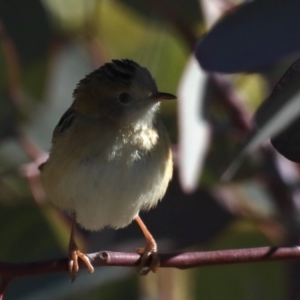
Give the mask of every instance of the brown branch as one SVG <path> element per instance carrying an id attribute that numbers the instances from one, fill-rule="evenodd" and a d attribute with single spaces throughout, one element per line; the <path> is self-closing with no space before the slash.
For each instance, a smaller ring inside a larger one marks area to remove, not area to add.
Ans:
<path id="1" fill-rule="evenodd" d="M 171 253 L 167 253 L 159 254 L 160 263 L 160 267 L 184 269 L 214 265 L 261 262 L 284 260 L 300 260 L 300 247 L 296 247 L 268 247 L 241 249 L 213 251 L 199 252 Z M 26 263 L 10 263 L 0 262 L 0 276 L 3 278 L 0 286 L 0 300 L 2 300 L 5 289 L 14 278 L 40 275 L 61 272 L 68 272 L 68 258 L 56 259 L 58 260 L 41 261 Z M 140 262 L 140 255 L 136 253 L 130 253 L 106 251 L 103 251 L 86 255 L 90 258 L 94 267 L 108 266 L 137 267 Z M 82 261 L 78 261 L 81 268 L 86 268 L 86 266 Z"/>
<path id="2" fill-rule="evenodd" d="M 237 249 L 229 250 L 212 251 L 202 252 L 169 253 L 161 254 L 159 255 L 161 267 L 172 268 L 185 269 L 205 266 L 226 264 L 247 263 L 262 261 L 273 261 L 291 259 L 300 259 L 300 247 L 262 247 L 260 248 Z M 102 251 L 96 255 L 93 261 L 93 266 L 138 266 L 139 262 L 139 255 L 135 253 L 123 253 L 106 251 Z"/>
<path id="3" fill-rule="evenodd" d="M 169 253 L 165 253 L 159 254 L 160 262 L 160 267 L 171 268 L 186 269 L 204 266 L 228 264 L 247 263 L 255 262 L 300 259 L 300 247 L 268 247 L 241 249 L 213 251 L 201 252 Z M 10 263 L 0 262 L 0 275 L 4 278 L 11 278 L 22 277 L 61 272 L 68 272 L 68 258 L 64 258 L 55 260 L 42 261 L 27 263 Z M 139 265 L 140 255 L 136 253 L 130 253 L 106 251 L 102 251 L 88 255 L 94 267 L 109 266 L 135 267 Z M 86 268 L 85 264 L 80 261 L 80 267 Z"/>

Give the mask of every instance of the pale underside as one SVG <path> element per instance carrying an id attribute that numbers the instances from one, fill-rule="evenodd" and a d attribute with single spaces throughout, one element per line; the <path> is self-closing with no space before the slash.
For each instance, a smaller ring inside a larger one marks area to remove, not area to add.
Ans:
<path id="1" fill-rule="evenodd" d="M 110 131 L 99 122 L 82 122 L 78 119 L 72 126 L 72 131 L 68 131 L 55 141 L 55 145 L 52 149 L 48 160 L 42 171 L 42 181 L 48 198 L 57 206 L 67 211 L 75 212 L 77 216 L 77 222 L 83 227 L 90 230 L 99 230 L 105 226 L 119 228 L 128 225 L 138 214 L 141 209 L 151 209 L 164 195 L 172 175 L 172 158 L 167 133 L 162 123 L 158 119 L 153 127 L 143 126 L 129 127 L 121 129 L 114 129 Z"/>

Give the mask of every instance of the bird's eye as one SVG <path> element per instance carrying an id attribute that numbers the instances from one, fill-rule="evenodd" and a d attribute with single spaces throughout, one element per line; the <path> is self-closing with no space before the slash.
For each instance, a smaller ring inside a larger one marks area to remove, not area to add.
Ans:
<path id="1" fill-rule="evenodd" d="M 132 100 L 131 95 L 128 93 L 124 92 L 120 94 L 118 99 L 119 99 L 120 102 L 125 105 L 129 104 Z"/>

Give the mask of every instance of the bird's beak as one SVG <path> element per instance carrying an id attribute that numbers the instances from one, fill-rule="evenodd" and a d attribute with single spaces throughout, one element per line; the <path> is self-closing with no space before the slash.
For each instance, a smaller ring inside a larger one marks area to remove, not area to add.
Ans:
<path id="1" fill-rule="evenodd" d="M 157 92 L 157 93 L 151 96 L 151 99 L 158 101 L 167 100 L 177 99 L 177 97 L 175 95 L 168 93 L 161 92 Z"/>

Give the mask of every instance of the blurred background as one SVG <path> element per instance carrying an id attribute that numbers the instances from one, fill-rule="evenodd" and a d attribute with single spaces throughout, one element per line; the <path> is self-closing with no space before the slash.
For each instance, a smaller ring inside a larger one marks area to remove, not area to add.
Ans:
<path id="1" fill-rule="evenodd" d="M 286 34 L 285 24 L 293 18 L 287 11 L 298 1 L 260 0 L 255 1 L 223 0 L 151 0 L 26 0 L 0 1 L 0 235 L 1 239 L 0 260 L 7 262 L 26 262 L 65 257 L 70 233 L 70 218 L 47 201 L 40 183 L 37 166 L 47 158 L 53 129 L 64 112 L 72 103 L 72 93 L 78 81 L 91 71 L 112 59 L 129 58 L 148 68 L 156 80 L 159 89 L 179 96 L 178 101 L 163 103 L 160 113 L 171 137 L 174 153 L 175 172 L 166 196 L 156 209 L 142 214 L 142 218 L 158 242 L 159 252 L 202 251 L 275 245 L 299 245 L 300 222 L 299 205 L 299 166 L 277 153 L 268 141 L 245 159 L 236 175 L 228 182 L 222 182 L 220 178 L 253 128 L 251 119 L 255 111 L 299 54 L 299 46 L 293 43 L 297 36 Z M 204 267 L 190 270 L 160 269 L 157 274 L 140 277 L 133 268 L 97 268 L 92 276 L 81 270 L 75 283 L 70 284 L 68 274 L 56 274 L 16 279 L 5 292 L 5 299 L 50 299 L 130 299 L 152 300 L 241 299 L 300 299 L 298 263 L 285 261 L 224 266 Z M 144 239 L 137 225 L 133 223 L 123 230 L 106 229 L 100 232 L 88 232 L 78 228 L 77 239 L 80 249 L 89 253 L 103 250 L 132 251 L 144 245 Z M 205 44 L 211 34 L 204 35 L 220 17 L 228 21 L 222 39 Z M 262 43 L 266 38 L 281 33 L 284 37 L 268 43 Z M 193 51 L 203 51 L 197 56 L 202 66 L 212 72 L 205 72 L 194 58 Z M 221 54 L 236 52 L 231 59 Z M 283 44 L 287 49 L 276 52 Z"/>

